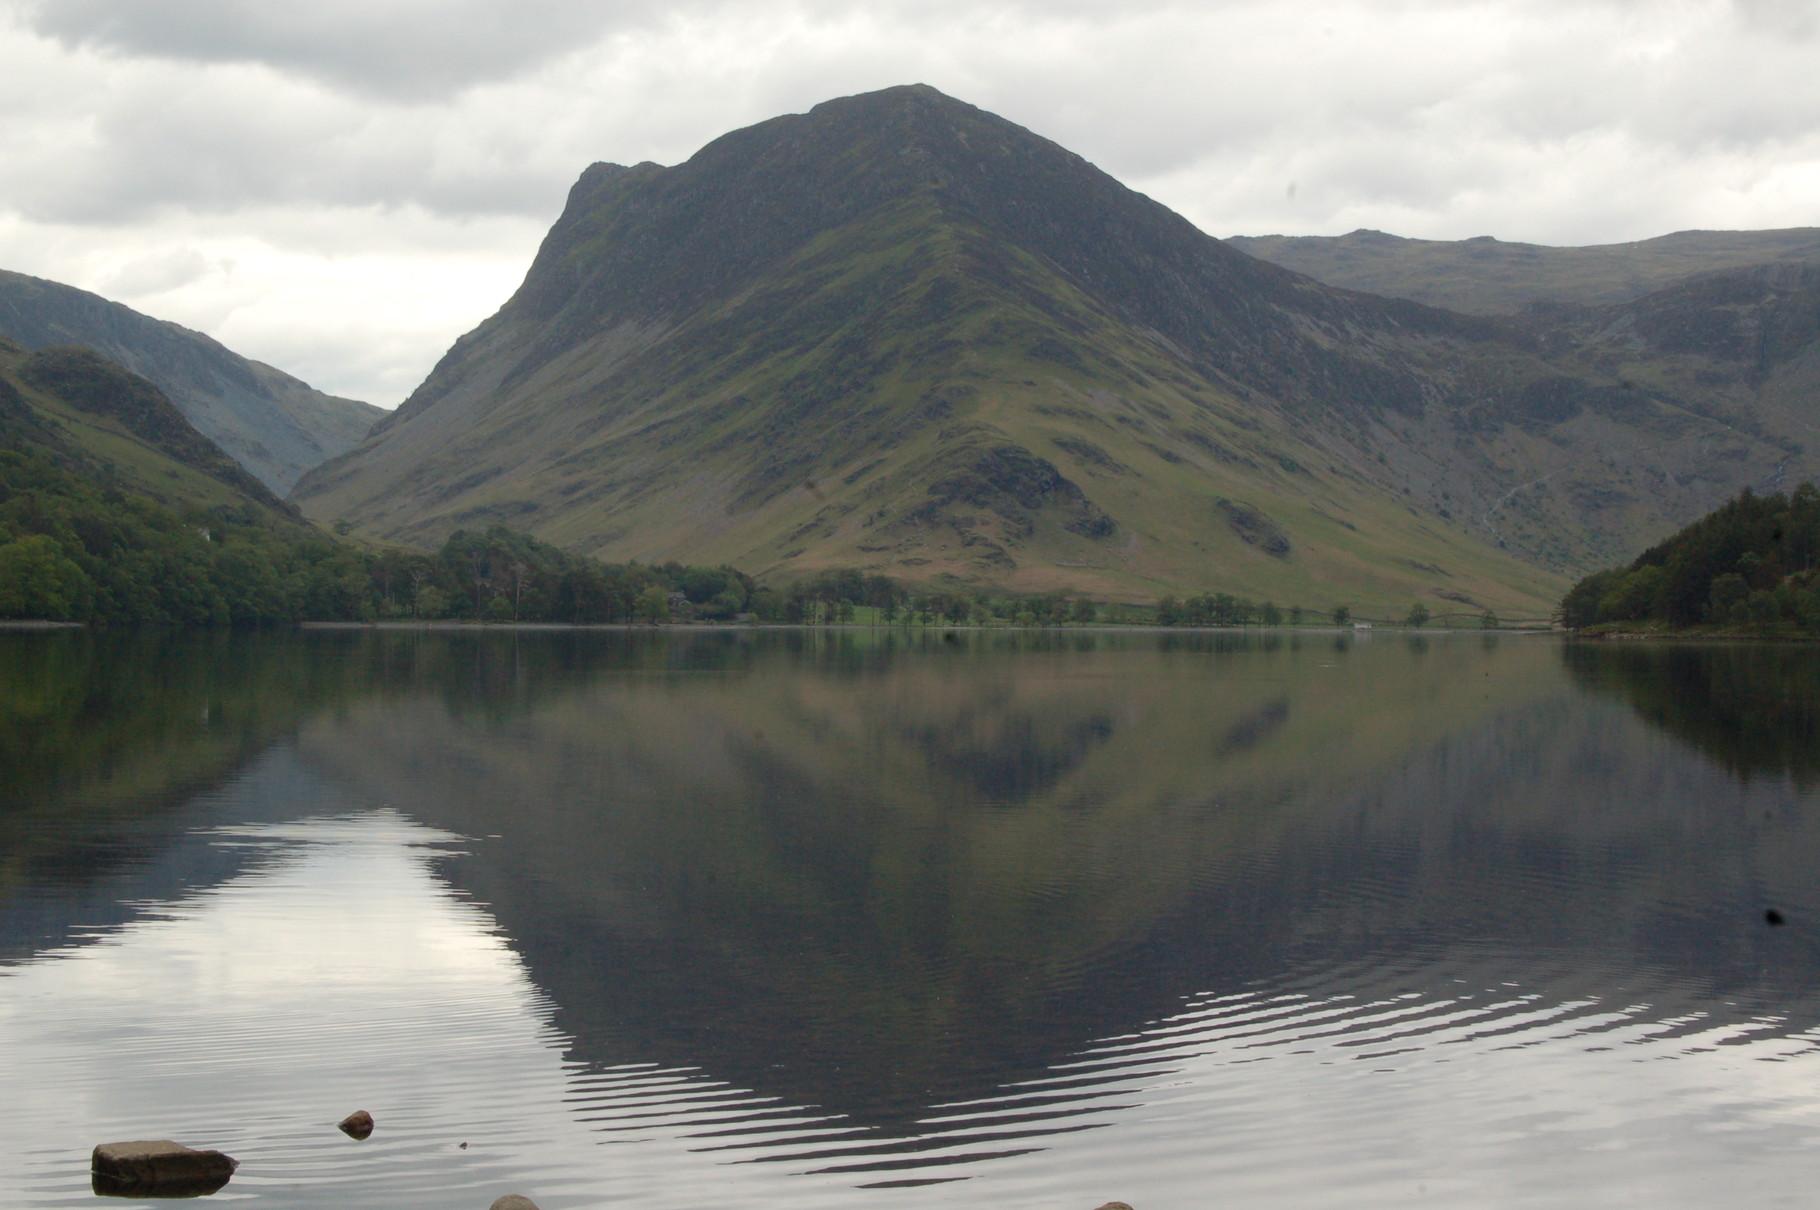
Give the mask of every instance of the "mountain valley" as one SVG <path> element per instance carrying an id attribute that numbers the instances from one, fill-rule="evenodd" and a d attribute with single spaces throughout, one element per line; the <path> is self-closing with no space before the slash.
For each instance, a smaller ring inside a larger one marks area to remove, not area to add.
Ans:
<path id="1" fill-rule="evenodd" d="M 304 471 L 356 444 L 385 412 L 371 404 L 324 394 L 278 369 L 238 355 L 203 334 L 141 314 L 121 304 L 60 283 L 0 270 L 0 334 L 31 350 L 64 345 L 86 347 L 157 385 L 192 425 L 279 495 L 287 494 Z"/>

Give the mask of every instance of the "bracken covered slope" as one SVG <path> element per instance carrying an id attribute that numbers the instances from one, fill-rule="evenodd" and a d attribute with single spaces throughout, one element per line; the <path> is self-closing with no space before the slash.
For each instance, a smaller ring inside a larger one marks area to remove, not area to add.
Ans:
<path id="1" fill-rule="evenodd" d="M 1541 612 L 1572 574 L 1723 495 L 1782 456 L 1771 440 L 1729 430 L 1743 456 L 1700 461 L 1676 496 L 1582 516 L 1575 485 L 1611 478 L 1607 462 L 1668 432 L 1720 430 L 1673 394 L 1627 387 L 1596 359 L 1556 365 L 1535 331 L 1333 288 L 1235 252 L 1052 142 L 921 85 L 847 98 L 726 135 L 678 167 L 594 165 L 584 173 L 515 297 L 455 345 L 419 390 L 361 446 L 306 476 L 293 497 L 309 514 L 392 539 L 431 544 L 455 528 L 499 520 L 605 558 L 723 560 L 773 578 L 844 564 L 923 580 L 1144 599 L 1169 591 L 1221 590 L 1306 605 L 1441 602 L 1441 608 Z"/>

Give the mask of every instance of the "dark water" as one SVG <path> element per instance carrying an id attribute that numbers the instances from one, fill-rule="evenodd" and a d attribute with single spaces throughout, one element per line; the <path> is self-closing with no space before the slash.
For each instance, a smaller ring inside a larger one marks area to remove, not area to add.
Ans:
<path id="1" fill-rule="evenodd" d="M 1794 647 L 1590 645 L 1511 637 L 961 633 L 951 638 L 815 633 L 584 634 L 0 635 L 0 1202 L 29 1207 L 91 1201 L 85 1155 L 100 1140 L 163 1136 L 236 1154 L 243 1167 L 217 1199 L 287 1206 L 476 1207 L 514 1190 L 562 1207 L 1098 1206 L 1677 1206 L 1811 1204 L 1820 1164 L 1820 652 Z M 357 1107 L 380 1123 L 361 1144 L 331 1125 Z"/>

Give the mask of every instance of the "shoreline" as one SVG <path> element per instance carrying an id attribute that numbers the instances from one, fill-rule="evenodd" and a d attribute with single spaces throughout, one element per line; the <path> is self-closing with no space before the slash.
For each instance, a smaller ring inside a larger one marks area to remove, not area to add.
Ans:
<path id="1" fill-rule="evenodd" d="M 1809 644 L 1820 643 L 1820 634 L 1757 634 L 1733 631 L 1692 630 L 1675 632 L 1610 630 L 1606 631 L 1575 630 L 1562 630 L 1565 637 L 1588 642 L 1741 642 L 1795 644 Z"/>
<path id="2" fill-rule="evenodd" d="M 141 629 L 180 630 L 249 630 L 450 632 L 473 633 L 528 632 L 615 632 L 644 633 L 781 631 L 892 634 L 1001 633 L 1138 633 L 1157 634 L 1350 635 L 1368 640 L 1372 635 L 1464 635 L 1561 636 L 1591 640 L 1711 638 L 1761 640 L 1767 636 L 1731 635 L 1674 635 L 1622 632 L 1589 634 L 1548 627 L 1505 626 L 1492 629 L 1460 627 L 1397 627 L 1380 624 L 1365 628 L 1349 626 L 1166 626 L 1154 624 L 1024 625 L 1008 624 L 983 626 L 971 623 L 908 626 L 855 623 L 676 622 L 651 623 L 482 622 L 458 619 L 343 621 L 303 621 L 287 625 L 190 627 L 135 623 L 115 627 L 82 622 L 0 618 L 0 631 L 32 632 L 82 630 L 107 631 Z M 1772 641 L 1811 641 L 1815 638 L 1773 636 Z"/>
<path id="3" fill-rule="evenodd" d="M 832 624 L 735 622 L 631 623 L 479 622 L 463 620 L 384 620 L 380 621 L 306 621 L 295 624 L 298 630 L 366 630 L 496 632 L 511 631 L 552 632 L 581 631 L 643 632 L 750 631 L 807 631 L 811 632 L 937 634 L 965 631 L 975 633 L 1133 633 L 1178 634 L 1200 633 L 1350 635 L 1367 638 L 1374 634 L 1427 635 L 1480 635 L 1495 634 L 1519 636 L 1561 635 L 1568 633 L 1557 628 L 1502 627 L 1490 630 L 1460 627 L 1419 628 L 1378 626 L 1368 629 L 1328 626 L 1166 626 L 1151 624 L 1122 625 L 1110 624 L 1043 626 L 953 624 L 909 626 L 848 623 Z"/>

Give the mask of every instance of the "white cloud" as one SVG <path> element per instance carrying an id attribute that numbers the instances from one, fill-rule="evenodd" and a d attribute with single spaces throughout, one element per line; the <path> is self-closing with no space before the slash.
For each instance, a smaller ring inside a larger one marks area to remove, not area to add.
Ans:
<path id="1" fill-rule="evenodd" d="M 0 0 L 0 265 L 123 294 L 329 388 L 396 403 L 459 331 L 502 303 L 579 171 L 592 160 L 676 162 L 724 131 L 842 94 L 922 80 L 1054 138 L 1214 233 L 1339 233 L 1362 225 L 1438 239 L 1483 234 L 1561 244 L 1635 239 L 1683 228 L 1810 225 L 1820 209 L 1820 85 L 1812 68 L 1820 26 L 1812 0 L 1468 0 L 1310 0 L 1309 4 L 947 0 L 558 3 L 554 0 L 348 0 L 284 7 L 250 0 Z"/>
<path id="2" fill-rule="evenodd" d="M 332 393 L 393 403 L 409 394 L 453 340 L 492 313 L 517 286 L 547 221 L 508 218 L 475 219 L 439 216 L 417 208 L 373 209 L 251 210 L 231 218 L 174 214 L 146 224 L 108 226 L 32 223 L 0 217 L 0 265 L 97 292 L 148 314 L 207 333 L 243 355 L 267 362 Z"/>

